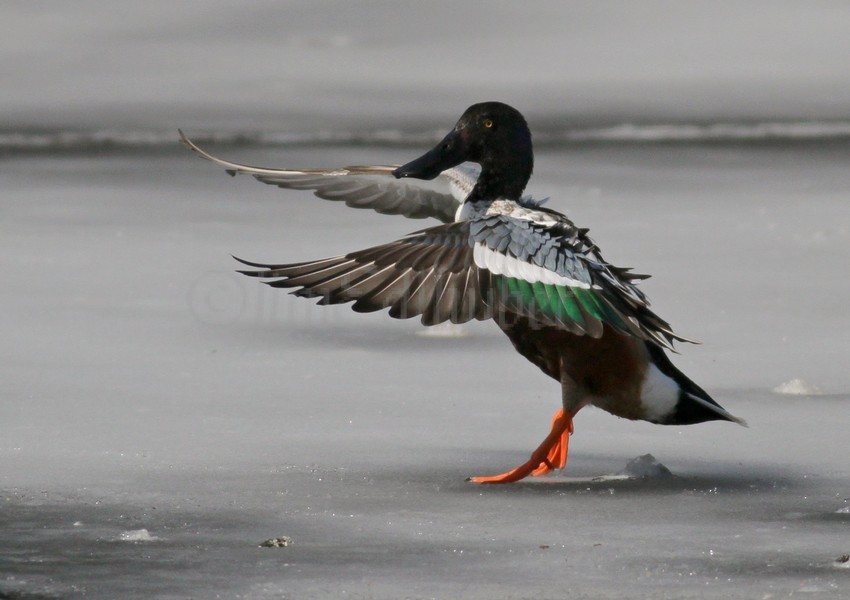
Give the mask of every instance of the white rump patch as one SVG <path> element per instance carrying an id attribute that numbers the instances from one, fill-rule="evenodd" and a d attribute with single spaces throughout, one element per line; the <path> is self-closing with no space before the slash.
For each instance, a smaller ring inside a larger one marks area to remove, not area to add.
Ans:
<path id="1" fill-rule="evenodd" d="M 547 269 L 488 248 L 485 244 L 476 244 L 473 249 L 473 259 L 477 267 L 489 270 L 491 273 L 524 280 L 530 283 L 540 283 L 587 289 L 591 288 L 591 285 L 559 274 Z"/>
<path id="2" fill-rule="evenodd" d="M 661 422 L 674 411 L 679 397 L 679 385 L 670 377 L 661 372 L 656 365 L 650 364 L 645 377 L 641 391 L 641 400 L 646 413 L 646 420 Z"/>

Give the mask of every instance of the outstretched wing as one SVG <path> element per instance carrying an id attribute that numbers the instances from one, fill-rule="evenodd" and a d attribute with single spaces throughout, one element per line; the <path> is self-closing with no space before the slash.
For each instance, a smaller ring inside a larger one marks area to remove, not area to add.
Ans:
<path id="1" fill-rule="evenodd" d="M 391 243 L 337 257 L 295 264 L 267 265 L 236 259 L 261 271 L 239 271 L 249 276 L 277 279 L 268 283 L 273 287 L 299 288 L 292 293 L 304 297 L 320 297 L 319 304 L 335 304 L 353 301 L 353 311 L 370 313 L 387 307 L 393 318 L 408 318 L 421 315 L 422 324 L 432 325 L 449 320 L 458 324 L 474 319 L 482 320 L 492 317 L 491 308 L 480 291 L 490 289 L 489 272 L 475 268 L 467 221 L 430 228 Z"/>
<path id="2" fill-rule="evenodd" d="M 179 131 L 181 142 L 201 157 L 223 167 L 231 175 L 248 174 L 265 183 L 289 189 L 310 190 L 319 198 L 343 202 L 350 207 L 371 209 L 383 214 L 400 215 L 410 218 L 435 218 L 445 223 L 453 222 L 458 208 L 474 186 L 481 170 L 474 164 L 464 164 L 445 171 L 432 182 L 406 178 L 397 180 L 392 174 L 395 166 L 353 166 L 336 169 L 309 169 L 303 170 L 262 168 L 230 162 L 214 156 L 203 150 Z"/>
<path id="3" fill-rule="evenodd" d="M 270 265 L 240 261 L 261 270 L 240 272 L 251 276 L 270 279 L 272 287 L 295 288 L 294 295 L 320 298 L 319 304 L 354 303 L 352 307 L 357 312 L 371 312 L 386 308 L 394 319 L 421 316 L 422 324 L 431 325 L 449 320 L 458 324 L 474 319 L 500 319 L 510 314 L 528 317 L 538 327 L 552 327 L 597 338 L 603 334 L 603 326 L 669 347 L 672 340 L 680 338 L 671 332 L 669 325 L 650 311 L 645 297 L 631 281 L 640 278 L 604 262 L 580 229 L 551 232 L 533 222 L 499 215 L 433 227 L 410 235 L 398 241 L 336 257 L 302 263 Z"/>

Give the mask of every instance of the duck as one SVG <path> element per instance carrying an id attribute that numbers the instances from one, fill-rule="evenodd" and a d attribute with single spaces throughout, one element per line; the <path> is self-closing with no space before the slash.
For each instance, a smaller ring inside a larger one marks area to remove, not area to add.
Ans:
<path id="1" fill-rule="evenodd" d="M 260 168 L 224 161 L 201 150 L 180 131 L 181 141 L 200 156 L 225 168 L 229 174 L 250 174 L 262 182 L 286 188 L 313 190 L 316 196 L 383 213 L 416 218 L 434 217 L 443 223 L 423 229 L 391 242 L 339 256 L 293 263 L 267 264 L 235 258 L 246 267 L 239 272 L 323 305 L 350 303 L 355 312 L 387 311 L 395 319 L 418 317 L 424 325 L 491 320 L 505 333 L 518 353 L 560 384 L 561 401 L 545 438 L 521 465 L 498 474 L 467 478 L 478 484 L 507 484 L 565 468 L 576 414 L 589 404 L 621 418 L 663 425 L 686 425 L 722 420 L 746 426 L 745 422 L 729 412 L 675 366 L 668 356 L 678 342 L 697 343 L 674 332 L 669 323 L 654 313 L 638 282 L 649 277 L 607 262 L 585 228 L 578 227 L 565 215 L 523 194 L 533 172 L 534 160 L 531 131 L 521 112 L 504 103 L 492 101 L 472 104 L 438 145 L 404 165 L 305 170 Z M 431 189 L 408 184 L 412 180 L 436 183 Z"/>

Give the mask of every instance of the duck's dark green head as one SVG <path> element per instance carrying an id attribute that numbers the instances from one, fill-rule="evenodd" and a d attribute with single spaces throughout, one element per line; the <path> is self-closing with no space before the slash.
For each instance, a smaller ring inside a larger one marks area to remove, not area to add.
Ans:
<path id="1" fill-rule="evenodd" d="M 533 170 L 533 154 L 530 130 L 523 116 L 511 106 L 498 102 L 486 102 L 473 105 L 466 110 L 452 130 L 438 145 L 422 156 L 396 169 L 392 174 L 397 178 L 410 177 L 422 179 L 433 179 L 443 171 L 466 161 L 475 162 L 481 165 L 481 175 L 468 200 L 505 198 L 518 200 Z"/>

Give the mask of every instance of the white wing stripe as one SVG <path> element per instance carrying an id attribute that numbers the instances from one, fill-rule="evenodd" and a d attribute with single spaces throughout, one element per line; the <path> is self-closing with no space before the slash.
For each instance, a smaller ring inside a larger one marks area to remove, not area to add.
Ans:
<path id="1" fill-rule="evenodd" d="M 523 279 L 530 283 L 541 283 L 588 289 L 592 288 L 590 284 L 564 276 L 539 266 L 490 249 L 485 244 L 479 243 L 473 247 L 473 261 L 480 268 L 489 270 L 492 274 Z"/>

